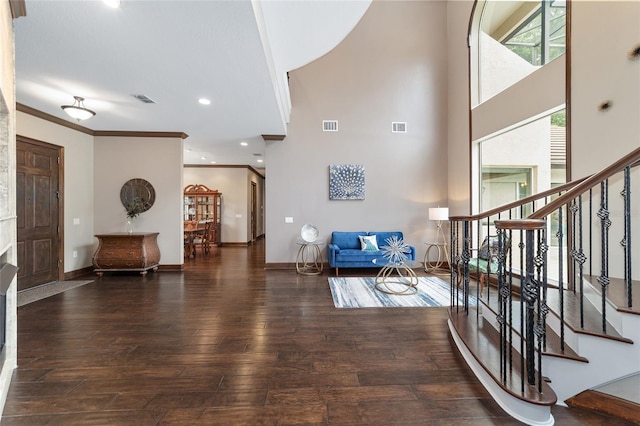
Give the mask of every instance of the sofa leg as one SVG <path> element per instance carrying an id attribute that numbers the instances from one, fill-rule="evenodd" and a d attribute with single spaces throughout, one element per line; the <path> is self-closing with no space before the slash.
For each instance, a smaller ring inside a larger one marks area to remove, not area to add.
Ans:
<path id="1" fill-rule="evenodd" d="M 338 271 L 338 267 L 336 267 L 335 270 L 336 277 L 338 277 L 339 273 Z"/>

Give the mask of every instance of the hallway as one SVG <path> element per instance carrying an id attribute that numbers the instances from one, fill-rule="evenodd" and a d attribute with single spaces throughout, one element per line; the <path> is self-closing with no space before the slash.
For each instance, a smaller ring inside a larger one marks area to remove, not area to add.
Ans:
<path id="1" fill-rule="evenodd" d="M 210 256 L 187 261 L 183 273 L 161 272 L 141 276 L 130 274 L 87 275 L 77 279 L 96 279 L 93 283 L 18 308 L 18 363 L 2 419 L 2 425 L 215 425 L 503 425 L 520 424 L 507 416 L 491 399 L 453 349 L 446 322 L 446 308 L 334 309 L 327 281 L 330 270 L 319 276 L 300 276 L 293 270 L 264 271 L 264 239 L 248 247 L 214 247 Z M 557 425 L 623 425 L 628 424 L 596 414 L 555 406 L 554 413 Z"/>

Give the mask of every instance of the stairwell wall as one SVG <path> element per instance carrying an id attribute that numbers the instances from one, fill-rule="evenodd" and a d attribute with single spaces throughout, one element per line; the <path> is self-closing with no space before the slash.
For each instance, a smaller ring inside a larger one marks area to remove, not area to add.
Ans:
<path id="1" fill-rule="evenodd" d="M 266 260 L 267 264 L 295 262 L 296 242 L 303 223 L 315 224 L 326 242 L 332 231 L 402 230 L 408 243 L 416 246 L 418 258 L 424 256 L 426 241 L 435 239 L 435 224 L 428 221 L 428 208 L 447 204 L 447 85 L 446 2 L 389 1 L 373 3 L 355 28 L 339 46 L 318 60 L 288 73 L 293 107 L 287 137 L 282 141 L 267 142 L 266 150 L 269 172 L 266 181 Z M 329 200 L 329 168 L 330 164 L 360 164 L 365 166 L 365 200 Z M 322 132 L 322 120 L 339 120 L 339 132 Z M 407 122 L 407 134 L 390 133 L 393 121 Z M 285 223 L 285 217 L 293 217 L 294 223 Z"/>

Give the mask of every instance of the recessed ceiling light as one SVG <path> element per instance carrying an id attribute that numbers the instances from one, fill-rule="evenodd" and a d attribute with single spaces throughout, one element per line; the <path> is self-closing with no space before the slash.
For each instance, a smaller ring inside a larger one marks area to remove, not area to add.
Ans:
<path id="1" fill-rule="evenodd" d="M 206 160 L 208 158 L 204 156 L 201 157 L 202 160 Z"/>
<path id="2" fill-rule="evenodd" d="M 108 6 L 112 8 L 119 8 L 121 4 L 121 0 L 103 0 L 104 3 Z"/>
<path id="3" fill-rule="evenodd" d="M 208 99 L 204 98 L 200 98 L 198 101 L 200 104 L 205 105 L 210 105 L 211 103 L 212 102 Z"/>
<path id="4" fill-rule="evenodd" d="M 248 143 L 246 142 L 241 142 L 241 144 L 240 142 L 241 146 L 248 146 Z"/>
<path id="5" fill-rule="evenodd" d="M 211 164 L 216 164 L 216 161 L 210 161 Z"/>
<path id="6" fill-rule="evenodd" d="M 258 163 L 262 163 L 264 161 L 262 159 L 258 159 L 257 161 Z"/>
<path id="7" fill-rule="evenodd" d="M 185 148 L 187 149 L 184 149 L 185 152 L 191 152 L 191 149 Z"/>

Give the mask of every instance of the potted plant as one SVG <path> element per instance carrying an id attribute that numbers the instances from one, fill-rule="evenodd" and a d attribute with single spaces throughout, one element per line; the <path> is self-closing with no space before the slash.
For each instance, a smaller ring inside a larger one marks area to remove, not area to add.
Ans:
<path id="1" fill-rule="evenodd" d="M 126 212 L 128 220 L 127 221 L 127 232 L 132 235 L 133 232 L 133 220 L 144 211 L 143 202 L 139 197 L 134 197 L 125 207 Z"/>

